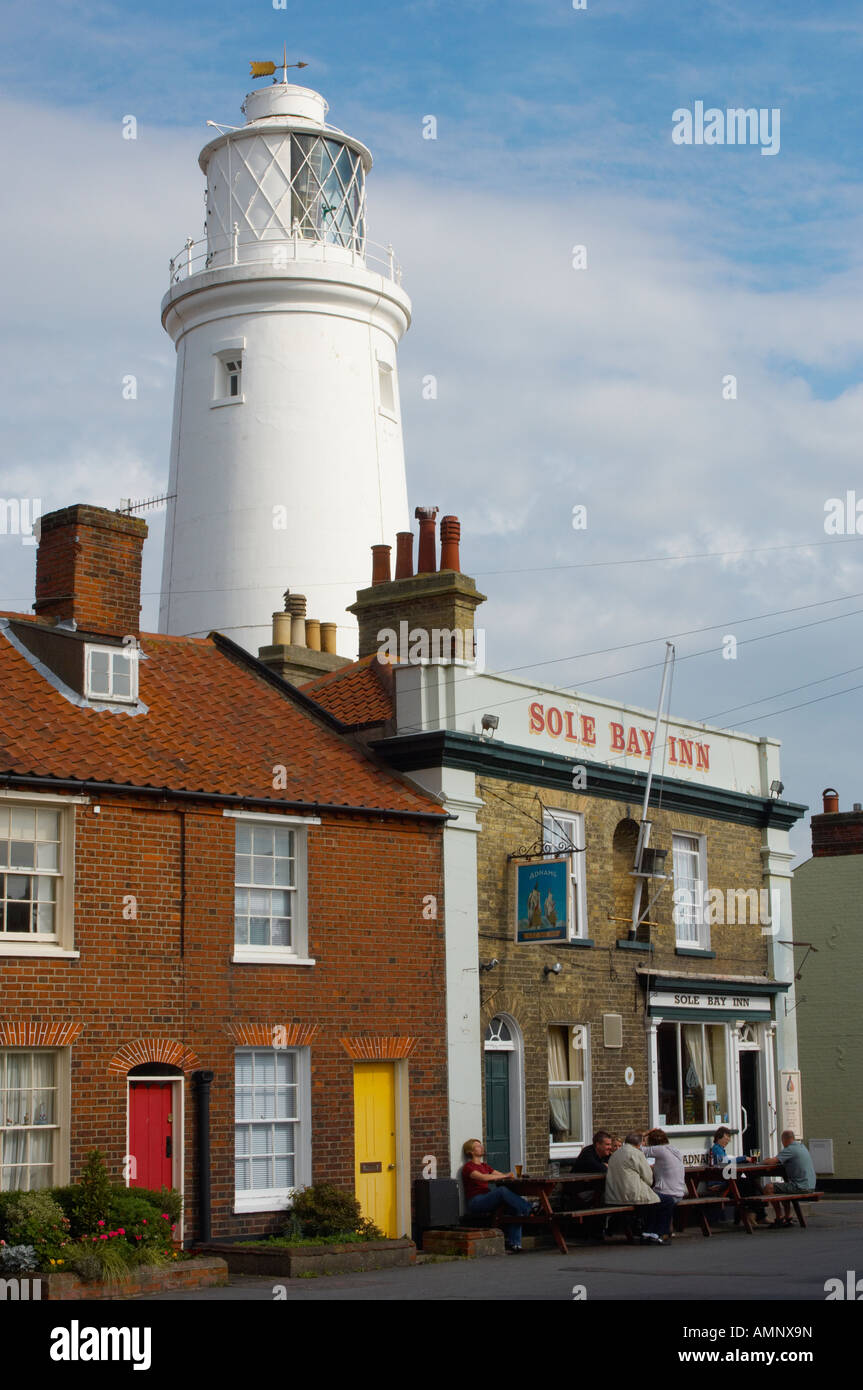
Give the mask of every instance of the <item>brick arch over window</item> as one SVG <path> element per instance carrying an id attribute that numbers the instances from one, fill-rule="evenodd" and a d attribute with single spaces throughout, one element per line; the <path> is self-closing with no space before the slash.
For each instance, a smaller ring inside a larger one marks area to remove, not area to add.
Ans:
<path id="1" fill-rule="evenodd" d="M 86 1025 L 80 1021 L 22 1022 L 3 1020 L 0 1024 L 0 1046 L 9 1047 L 47 1047 L 68 1046 L 75 1042 Z"/>
<path id="2" fill-rule="evenodd" d="M 169 1039 L 143 1038 L 126 1044 L 114 1055 L 109 1064 L 108 1071 L 125 1075 L 134 1067 L 150 1062 L 172 1064 L 187 1073 L 199 1068 L 201 1064 L 196 1054 L 179 1041 Z"/>
<path id="3" fill-rule="evenodd" d="M 410 1057 L 419 1042 L 419 1038 L 409 1037 L 341 1037 L 340 1042 L 350 1057 L 355 1060 L 374 1060 L 405 1059 Z"/>

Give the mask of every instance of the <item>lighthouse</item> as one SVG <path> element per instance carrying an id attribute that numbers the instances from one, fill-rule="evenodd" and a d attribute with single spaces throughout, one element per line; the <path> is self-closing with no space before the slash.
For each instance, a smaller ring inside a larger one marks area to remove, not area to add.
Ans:
<path id="1" fill-rule="evenodd" d="M 270 612 L 282 608 L 285 590 L 301 590 L 317 619 L 338 623 L 338 651 L 356 655 L 356 620 L 344 611 L 364 581 L 369 547 L 409 528 L 396 348 L 410 321 L 411 309 L 391 247 L 375 246 L 366 236 L 366 178 L 373 161 L 365 145 L 327 122 L 328 105 L 320 93 L 288 82 L 285 64 L 283 79 L 246 95 L 241 127 L 222 126 L 198 156 L 206 181 L 206 232 L 199 243 L 190 239 L 170 264 L 170 285 L 162 303 L 162 323 L 176 345 L 177 361 L 159 630 L 197 636 L 217 628 L 254 653 L 268 639 Z"/>

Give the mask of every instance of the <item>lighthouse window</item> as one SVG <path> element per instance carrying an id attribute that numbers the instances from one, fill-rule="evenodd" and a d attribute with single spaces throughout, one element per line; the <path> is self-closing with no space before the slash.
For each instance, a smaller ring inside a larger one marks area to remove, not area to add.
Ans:
<path id="1" fill-rule="evenodd" d="M 211 404 L 215 406 L 240 403 L 244 400 L 242 379 L 243 375 L 243 355 L 234 348 L 221 351 L 215 355 L 215 371 L 214 394 Z"/>
<path id="2" fill-rule="evenodd" d="M 239 360 L 234 359 L 225 363 L 228 390 L 227 393 L 230 397 L 237 397 L 240 393 L 240 386 L 241 364 Z"/>
<path id="3" fill-rule="evenodd" d="M 378 365 L 380 410 L 394 418 L 396 413 L 395 404 L 394 375 L 392 365 L 379 360 Z"/>

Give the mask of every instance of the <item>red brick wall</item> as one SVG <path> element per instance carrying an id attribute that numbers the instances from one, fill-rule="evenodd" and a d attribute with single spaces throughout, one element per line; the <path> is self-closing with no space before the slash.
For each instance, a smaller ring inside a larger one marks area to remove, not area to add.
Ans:
<path id="1" fill-rule="evenodd" d="M 411 1178 L 420 1177 L 422 1155 L 434 1154 L 445 1177 L 447 1145 L 441 832 L 423 825 L 333 817 L 309 831 L 309 954 L 318 961 L 314 967 L 232 964 L 234 819 L 222 817 L 220 807 L 181 810 L 130 800 L 76 808 L 76 947 L 82 954 L 77 962 L 0 958 L 0 1021 L 84 1020 L 86 1027 L 71 1050 L 71 1168 L 76 1178 L 88 1147 L 102 1148 L 118 1181 L 126 1146 L 126 1079 L 109 1068 L 119 1048 L 142 1037 L 178 1040 L 193 1050 L 200 1066 L 215 1073 L 211 1094 L 213 1236 L 278 1229 L 284 1220 L 277 1214 L 233 1215 L 233 1041 L 225 1025 L 247 1023 L 320 1025 L 311 1045 L 313 1178 L 353 1188 L 353 1062 L 338 1039 L 365 1034 L 419 1038 L 409 1061 Z M 195 1087 L 186 1083 L 185 1150 L 187 1233 L 197 1231 Z M 184 954 L 180 954 L 181 826 L 186 821 L 186 900 Z M 438 898 L 438 920 L 423 920 L 423 896 L 432 893 Z M 137 920 L 123 920 L 123 894 L 137 898 Z"/>
<path id="2" fill-rule="evenodd" d="M 41 518 L 37 562 L 35 611 L 38 615 L 63 619 L 74 618 L 81 629 L 98 633 L 120 635 L 139 634 L 142 549 L 148 530 L 144 520 L 85 505 L 74 505 Z"/>

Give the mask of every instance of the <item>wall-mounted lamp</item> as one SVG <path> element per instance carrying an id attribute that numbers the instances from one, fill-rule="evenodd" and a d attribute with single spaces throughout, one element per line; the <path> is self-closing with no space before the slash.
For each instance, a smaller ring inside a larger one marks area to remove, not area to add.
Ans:
<path id="1" fill-rule="evenodd" d="M 491 971 L 499 965 L 499 959 L 494 958 L 488 962 L 481 962 L 479 965 L 479 972 Z"/>
<path id="2" fill-rule="evenodd" d="M 499 716 L 491 714 L 483 714 L 481 722 L 482 732 L 481 737 L 492 738 L 499 725 Z"/>
<path id="3" fill-rule="evenodd" d="M 544 975 L 547 976 L 550 974 L 559 975 L 562 969 L 560 962 L 554 962 L 556 963 L 550 966 L 548 965 L 544 966 Z"/>
<path id="4" fill-rule="evenodd" d="M 770 785 L 770 796 L 774 799 L 778 799 L 782 794 L 784 790 L 784 784 L 778 780 L 773 780 Z"/>

